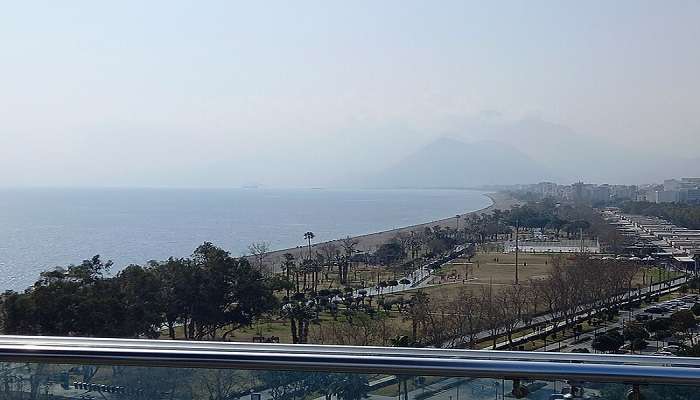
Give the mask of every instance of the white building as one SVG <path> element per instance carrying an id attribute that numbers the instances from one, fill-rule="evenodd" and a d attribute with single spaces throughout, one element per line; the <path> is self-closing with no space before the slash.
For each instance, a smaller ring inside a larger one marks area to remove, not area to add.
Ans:
<path id="1" fill-rule="evenodd" d="M 651 194 L 653 194 L 652 198 L 652 202 L 659 203 L 670 203 L 679 201 L 679 197 L 680 191 L 668 191 L 664 190 L 662 191 L 656 191 Z"/>
<path id="2" fill-rule="evenodd" d="M 597 240 L 562 240 L 558 241 L 519 241 L 518 246 L 520 253 L 578 253 L 583 251 L 585 253 L 600 253 L 600 246 Z M 504 248 L 504 253 L 514 253 L 516 246 L 515 241 L 510 241 L 505 243 Z"/>

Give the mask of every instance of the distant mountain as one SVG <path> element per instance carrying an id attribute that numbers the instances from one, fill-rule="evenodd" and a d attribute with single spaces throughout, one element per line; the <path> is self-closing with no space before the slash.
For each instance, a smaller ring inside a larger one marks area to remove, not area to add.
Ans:
<path id="1" fill-rule="evenodd" d="M 552 123 L 536 118 L 530 118 L 511 122 L 489 122 L 478 121 L 462 124 L 458 137 L 473 140 L 486 139 L 509 144 L 535 160 L 550 171 L 556 171 L 556 176 L 560 178 L 561 183 L 571 183 L 578 180 L 601 183 L 641 183 L 658 182 L 671 177 L 700 176 L 700 160 L 670 154 L 666 151 L 647 150 L 643 151 L 625 145 L 613 144 L 608 138 L 581 134 L 564 125 Z"/>
<path id="2" fill-rule="evenodd" d="M 393 166 L 370 177 L 364 182 L 368 187 L 473 187 L 492 184 L 508 184 L 537 182 L 554 179 L 550 171 L 510 145 L 492 141 L 481 141 L 470 143 L 443 137 L 432 142 L 406 157 Z"/>

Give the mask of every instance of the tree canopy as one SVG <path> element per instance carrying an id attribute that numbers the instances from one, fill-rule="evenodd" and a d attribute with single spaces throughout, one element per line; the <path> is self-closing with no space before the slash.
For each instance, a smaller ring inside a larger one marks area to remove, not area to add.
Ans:
<path id="1" fill-rule="evenodd" d="M 184 336 L 190 339 L 225 338 L 236 329 L 252 324 L 257 317 L 275 308 L 277 301 L 272 292 L 279 286 L 279 279 L 267 279 L 244 258 L 233 258 L 225 251 L 207 242 L 195 249 L 191 258 L 172 259 L 162 262 L 152 262 L 144 266 L 131 265 L 112 277 L 107 275 L 112 262 L 104 262 L 98 255 L 79 264 L 44 272 L 33 286 L 21 293 L 9 291 L 4 294 L 0 306 L 2 312 L 3 332 L 7 334 L 25 334 L 112 337 L 140 337 L 157 338 L 164 326 L 168 327 L 169 335 L 175 339 L 175 326 L 182 326 Z"/>

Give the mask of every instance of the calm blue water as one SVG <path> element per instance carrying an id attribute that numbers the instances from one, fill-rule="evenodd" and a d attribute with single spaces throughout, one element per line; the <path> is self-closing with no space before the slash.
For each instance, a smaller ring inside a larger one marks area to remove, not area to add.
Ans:
<path id="1" fill-rule="evenodd" d="M 147 189 L 0 189 L 0 289 L 22 289 L 34 282 L 40 272 L 58 265 L 77 263 L 96 254 L 115 262 L 114 272 L 128 264 L 190 255 L 193 249 L 204 241 L 210 241 L 238 255 L 244 254 L 249 244 L 255 241 L 268 241 L 275 250 L 304 244 L 303 233 L 310 230 L 316 234 L 316 241 L 374 232 L 453 216 L 457 213 L 482 209 L 492 202 L 480 192 L 459 190 L 372 190 L 242 189 L 219 190 Z"/>

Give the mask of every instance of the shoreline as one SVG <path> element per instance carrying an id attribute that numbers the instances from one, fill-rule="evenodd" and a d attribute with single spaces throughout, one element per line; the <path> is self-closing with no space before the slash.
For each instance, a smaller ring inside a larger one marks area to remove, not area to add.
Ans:
<path id="1" fill-rule="evenodd" d="M 364 251 L 373 251 L 400 233 L 408 233 L 436 226 L 457 228 L 457 221 L 456 217 L 450 217 L 437 220 L 381 231 L 354 236 L 351 237 L 358 242 L 357 246 L 357 250 Z M 481 215 L 490 213 L 497 209 L 503 210 L 508 209 L 519 202 L 505 193 L 501 192 L 494 192 L 483 194 L 491 200 L 492 204 L 481 209 L 467 212 L 453 214 L 462 217 L 469 215 Z M 289 253 L 299 260 L 308 251 L 306 246 L 301 245 L 297 247 L 270 251 L 267 256 L 267 262 L 271 264 L 273 273 L 280 272 L 278 268 L 285 253 Z M 341 238 L 315 243 L 311 245 L 312 250 L 318 250 L 320 246 L 328 243 L 332 243 L 340 246 Z M 246 257 L 250 259 L 251 255 Z"/>

